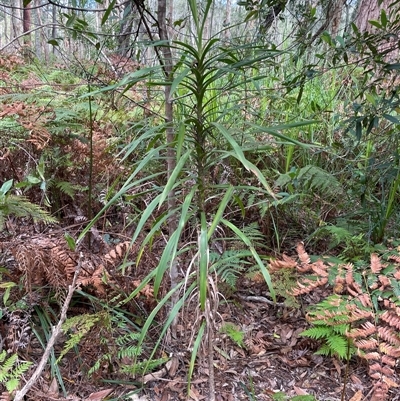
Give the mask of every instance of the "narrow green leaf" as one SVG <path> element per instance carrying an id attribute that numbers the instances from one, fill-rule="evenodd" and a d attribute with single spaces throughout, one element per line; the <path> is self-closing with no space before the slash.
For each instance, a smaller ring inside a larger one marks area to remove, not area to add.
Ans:
<path id="1" fill-rule="evenodd" d="M 165 200 L 172 189 L 175 186 L 177 178 L 184 166 L 192 151 L 188 151 L 182 156 L 176 165 L 167 182 L 161 195 L 159 203 L 159 209 Z"/>
<path id="2" fill-rule="evenodd" d="M 221 220 L 224 212 L 232 196 L 234 190 L 233 186 L 230 186 L 224 195 L 223 199 L 220 201 L 218 209 L 214 217 L 208 232 L 207 236 L 208 240 L 210 240 L 214 232 Z"/>
<path id="3" fill-rule="evenodd" d="M 71 251 L 75 251 L 76 247 L 76 243 L 74 239 L 70 234 L 66 232 L 64 235 L 64 237 L 67 242 L 68 246 Z"/>
<path id="4" fill-rule="evenodd" d="M 171 236 L 168 241 L 165 247 L 163 252 L 159 263 L 156 269 L 156 275 L 154 281 L 154 292 L 155 296 L 157 296 L 160 285 L 165 272 L 174 262 L 178 249 L 179 240 L 186 223 L 192 215 L 189 210 L 194 195 L 197 187 L 193 186 L 189 194 L 186 196 L 181 208 L 180 220 L 179 220 L 177 228 Z"/>
<path id="5" fill-rule="evenodd" d="M 395 124 L 400 124 L 400 120 L 396 117 L 389 114 L 384 113 L 383 116 L 386 119 L 391 122 Z"/>
<path id="6" fill-rule="evenodd" d="M 11 188 L 13 184 L 13 179 L 12 179 L 3 183 L 3 184 L 0 189 L 0 194 L 2 195 L 6 195 Z"/>
<path id="7" fill-rule="evenodd" d="M 374 20 L 369 20 L 368 22 L 372 25 L 380 29 L 382 29 L 382 26 L 378 21 Z"/>
<path id="8" fill-rule="evenodd" d="M 381 24 L 383 28 L 386 28 L 388 23 L 388 20 L 387 15 L 384 9 L 383 10 L 382 8 L 380 17 L 381 21 Z"/>
<path id="9" fill-rule="evenodd" d="M 114 7 L 116 2 L 116 0 L 112 0 L 110 3 L 109 7 L 108 7 L 103 16 L 101 22 L 102 27 L 106 22 Z"/>
<path id="10" fill-rule="evenodd" d="M 256 176 L 260 182 L 268 192 L 270 196 L 276 199 L 275 194 L 269 185 L 259 169 L 252 163 L 246 159 L 240 146 L 234 139 L 230 134 L 227 129 L 217 122 L 212 125 L 216 126 L 221 133 L 227 140 L 230 144 L 233 149 L 232 156 L 238 159 L 247 170 L 252 172 Z"/>
<path id="11" fill-rule="evenodd" d="M 190 393 L 190 389 L 191 379 L 193 375 L 195 364 L 196 359 L 202 340 L 206 326 L 206 321 L 204 320 L 201 325 L 199 329 L 195 340 L 193 346 L 193 350 L 192 350 L 188 373 L 188 385 L 187 389 L 189 395 Z"/>
<path id="12" fill-rule="evenodd" d="M 189 68 L 185 68 L 181 73 L 176 76 L 171 85 L 170 93 L 170 97 L 172 98 L 176 90 L 179 86 L 181 83 L 190 72 L 192 70 Z"/>
<path id="13" fill-rule="evenodd" d="M 247 245 L 262 273 L 270 292 L 272 298 L 276 303 L 276 297 L 274 289 L 272 284 L 271 277 L 269 273 L 261 259 L 248 237 L 237 227 L 232 223 L 222 218 L 221 222 L 231 229 L 245 245 Z"/>
<path id="14" fill-rule="evenodd" d="M 55 46 L 59 46 L 59 42 L 55 39 L 50 39 L 52 40 L 48 40 L 47 43 L 52 45 Z"/>

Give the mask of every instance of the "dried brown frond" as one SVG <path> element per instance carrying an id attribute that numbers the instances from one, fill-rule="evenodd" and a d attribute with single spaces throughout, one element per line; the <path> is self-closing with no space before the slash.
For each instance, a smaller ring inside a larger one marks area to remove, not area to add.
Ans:
<path id="1" fill-rule="evenodd" d="M 386 401 L 387 399 L 388 394 L 389 390 L 389 386 L 385 383 L 381 381 L 379 382 L 374 384 L 373 392 L 371 396 L 371 401 Z M 380 376 L 378 375 L 377 379 L 380 379 Z M 370 375 L 372 378 L 371 374 Z"/>
<path id="2" fill-rule="evenodd" d="M 399 264 L 400 264 L 400 255 L 390 255 L 388 258 L 388 260 L 393 261 Z"/>
<path id="3" fill-rule="evenodd" d="M 365 319 L 370 318 L 374 316 L 374 314 L 372 310 L 360 310 L 358 309 L 351 312 L 351 316 L 349 318 L 349 322 L 354 322 Z"/>
<path id="4" fill-rule="evenodd" d="M 382 269 L 382 268 L 386 266 L 382 265 L 381 261 L 379 257 L 376 253 L 372 253 L 371 256 L 371 271 L 374 273 L 379 273 Z"/>
<path id="5" fill-rule="evenodd" d="M 364 359 L 369 360 L 380 360 L 381 358 L 381 354 L 378 352 L 369 352 L 363 355 L 363 357 Z"/>
<path id="6" fill-rule="evenodd" d="M 400 357 L 400 349 L 389 344 L 385 342 L 383 342 L 379 344 L 379 351 L 385 354 L 393 357 L 398 358 Z"/>
<path id="7" fill-rule="evenodd" d="M 274 259 L 269 261 L 269 270 L 270 272 L 274 272 L 278 271 L 283 268 L 294 268 L 297 266 L 297 262 L 295 260 L 284 254 L 283 253 L 282 258 L 283 260 Z"/>
<path id="8" fill-rule="evenodd" d="M 322 260 L 318 260 L 318 261 L 312 264 L 311 267 L 313 272 L 317 274 L 321 277 L 328 277 L 329 275 L 328 271 L 329 267 L 328 265 L 324 264 Z"/>
<path id="9" fill-rule="evenodd" d="M 344 292 L 345 286 L 345 278 L 342 273 L 343 271 L 343 265 L 339 265 L 338 267 L 338 271 L 336 276 L 335 279 L 333 291 L 336 294 L 341 294 Z"/>
<path id="10" fill-rule="evenodd" d="M 350 330 L 346 335 L 350 338 L 365 337 L 367 337 L 375 333 L 377 330 L 376 326 L 371 323 L 372 322 L 367 321 L 361 325 L 361 328 L 355 329 Z"/>
<path id="11" fill-rule="evenodd" d="M 328 278 L 324 277 L 325 278 L 314 280 L 312 280 L 308 278 L 305 278 L 300 281 L 297 282 L 297 287 L 296 287 L 289 291 L 289 295 L 297 296 L 309 293 L 315 289 L 322 286 L 326 285 L 328 281 Z"/>
<path id="12" fill-rule="evenodd" d="M 383 366 L 379 363 L 375 363 L 369 366 L 369 373 L 371 377 L 375 379 L 379 379 L 382 378 L 382 375 L 389 377 L 393 376 L 394 372 L 393 369 L 390 368 L 386 366 Z"/>
<path id="13" fill-rule="evenodd" d="M 380 288 L 381 292 L 382 291 L 387 287 L 391 285 L 390 281 L 387 276 L 383 275 L 379 275 L 378 278 L 379 282 L 383 285 Z"/>
<path id="14" fill-rule="evenodd" d="M 381 362 L 392 367 L 395 367 L 396 363 L 396 360 L 393 358 L 387 355 L 382 355 L 381 358 Z"/>
<path id="15" fill-rule="evenodd" d="M 399 387 L 399 385 L 391 379 L 387 377 L 383 377 L 382 379 L 384 382 L 385 383 L 391 388 L 395 388 Z"/>
<path id="16" fill-rule="evenodd" d="M 358 294 L 355 299 L 358 300 L 359 300 L 363 307 L 367 308 L 368 307 L 372 307 L 372 303 L 370 295 L 367 293 L 361 293 L 363 294 Z"/>
<path id="17" fill-rule="evenodd" d="M 380 337 L 381 338 L 387 342 L 388 342 L 400 348 L 400 341 L 399 334 L 390 327 L 385 327 L 379 326 L 377 330 Z"/>
<path id="18" fill-rule="evenodd" d="M 121 261 L 125 255 L 129 252 L 130 244 L 129 240 L 124 242 L 119 244 L 118 244 L 104 256 L 104 258 L 107 264 L 113 266 L 117 263 Z"/>
<path id="19" fill-rule="evenodd" d="M 393 313 L 389 311 L 385 311 L 381 316 L 381 319 L 385 322 L 389 324 L 390 326 L 395 327 L 398 329 L 400 329 L 400 319 L 398 315 Z"/>
<path id="20" fill-rule="evenodd" d="M 368 340 L 366 339 L 362 339 L 355 341 L 354 342 L 355 346 L 363 350 L 373 349 L 377 347 L 378 343 L 378 342 L 376 339 L 372 338 Z"/>
<path id="21" fill-rule="evenodd" d="M 299 258 L 302 265 L 309 265 L 310 263 L 310 258 L 308 254 L 305 249 L 304 244 L 301 242 L 300 241 L 297 245 L 296 250 Z"/>

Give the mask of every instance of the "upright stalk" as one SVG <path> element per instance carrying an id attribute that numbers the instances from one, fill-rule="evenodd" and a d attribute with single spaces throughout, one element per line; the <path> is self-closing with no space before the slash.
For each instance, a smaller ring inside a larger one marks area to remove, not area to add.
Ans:
<path id="1" fill-rule="evenodd" d="M 173 103 L 171 95 L 171 87 L 167 84 L 164 91 L 165 99 L 166 140 L 168 145 L 167 152 L 167 177 L 169 179 L 176 166 L 176 151 L 174 146 L 175 138 L 175 134 L 173 124 Z M 167 203 L 169 212 L 168 229 L 170 238 L 177 228 L 177 221 L 178 217 L 176 211 L 176 197 L 175 190 L 172 188 L 168 195 Z M 167 82 L 171 82 L 173 78 L 173 60 L 171 48 L 167 43 L 161 48 L 163 59 L 163 69 Z M 166 0 L 159 0 L 158 5 L 158 14 L 159 34 L 161 41 L 169 41 L 166 23 Z M 176 288 L 179 282 L 179 274 L 177 261 L 173 260 L 171 265 L 170 274 L 170 281 L 171 289 Z M 175 306 L 179 299 L 179 295 L 176 291 L 171 299 L 171 310 Z M 177 319 L 175 319 L 171 326 L 171 335 L 176 338 L 176 333 Z"/>

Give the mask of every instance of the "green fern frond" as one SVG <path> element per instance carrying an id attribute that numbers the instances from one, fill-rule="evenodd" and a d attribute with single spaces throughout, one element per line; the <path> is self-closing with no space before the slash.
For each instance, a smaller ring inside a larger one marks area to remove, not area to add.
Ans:
<path id="1" fill-rule="evenodd" d="M 222 325 L 220 332 L 225 333 L 228 335 L 231 340 L 235 342 L 238 346 L 243 347 L 244 345 L 244 333 L 239 327 L 232 323 L 228 322 L 227 322 Z"/>
<path id="2" fill-rule="evenodd" d="M 146 360 L 138 363 L 126 365 L 122 365 L 121 368 L 121 373 L 128 374 L 133 376 L 138 375 L 145 375 L 145 374 L 153 371 L 160 366 L 164 364 L 168 361 L 168 358 L 161 358 L 157 359 L 151 360 Z"/>
<path id="3" fill-rule="evenodd" d="M 304 336 L 309 337 L 313 339 L 321 339 L 326 338 L 330 335 L 332 334 L 332 328 L 331 328 L 327 326 L 317 326 L 308 329 L 300 333 L 301 336 Z"/>
<path id="4" fill-rule="evenodd" d="M 69 340 L 65 344 L 65 345 L 58 359 L 57 358 L 57 363 L 72 349 L 79 344 L 82 339 L 101 318 L 99 314 L 90 315 L 92 314 L 82 314 L 70 318 L 65 321 L 62 327 L 62 331 L 67 334 L 69 330 L 73 329 L 74 332 L 69 334 L 70 336 Z"/>
<path id="5" fill-rule="evenodd" d="M 48 212 L 37 205 L 32 203 L 22 196 L 11 195 L 7 195 L 0 204 L 0 230 L 3 229 L 5 217 L 10 215 L 14 215 L 17 217 L 30 217 L 37 221 L 42 221 L 46 223 L 54 223 L 58 221 L 48 213 Z"/>
<path id="6" fill-rule="evenodd" d="M 335 194 L 333 195 L 337 196 L 337 194 L 342 192 L 342 187 L 340 183 L 333 175 L 319 167 L 313 165 L 309 165 L 300 169 L 297 176 L 297 180 L 302 184 L 302 187 L 313 191 L 328 193 L 330 195 Z"/>
<path id="7" fill-rule="evenodd" d="M 349 340 L 346 338 L 342 336 L 338 335 L 330 335 L 327 339 L 326 337 L 326 342 L 330 349 L 332 355 L 336 355 L 340 358 L 346 358 L 348 353 Z"/>
<path id="8" fill-rule="evenodd" d="M 221 255 L 214 252 L 210 253 L 211 268 L 210 269 L 211 272 L 216 272 L 221 281 L 227 284 L 232 289 L 236 287 L 236 283 L 239 276 L 245 269 L 249 262 L 244 258 L 251 257 L 251 252 L 244 250 L 227 250 Z"/>
<path id="9" fill-rule="evenodd" d="M 22 376 L 29 368 L 32 364 L 32 362 L 24 361 L 18 361 L 18 354 L 13 354 L 7 358 L 7 354 L 4 349 L 0 354 L 0 383 L 4 385 L 9 393 L 13 392 L 19 385 Z"/>
<path id="10" fill-rule="evenodd" d="M 56 187 L 63 193 L 67 195 L 71 198 L 73 199 L 75 195 L 76 191 L 76 187 L 72 184 L 69 182 L 65 181 L 61 181 L 56 183 Z"/>

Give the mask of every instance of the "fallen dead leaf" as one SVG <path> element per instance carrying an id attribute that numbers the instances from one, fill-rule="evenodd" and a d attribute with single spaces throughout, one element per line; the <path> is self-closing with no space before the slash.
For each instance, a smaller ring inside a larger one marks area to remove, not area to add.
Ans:
<path id="1" fill-rule="evenodd" d="M 357 376 L 353 374 L 352 376 L 351 374 L 351 379 L 354 384 L 361 385 L 362 383 L 362 382 Z"/>
<path id="2" fill-rule="evenodd" d="M 332 359 L 332 362 L 335 367 L 336 370 L 339 376 L 340 376 L 341 372 L 341 368 L 339 363 L 336 359 Z"/>
<path id="3" fill-rule="evenodd" d="M 197 401 L 199 401 L 205 398 L 205 396 L 201 396 L 201 394 L 193 387 L 192 386 L 189 392 L 189 397 L 194 400 Z"/>
<path id="4" fill-rule="evenodd" d="M 92 392 L 86 400 L 87 401 L 101 401 L 115 390 L 111 388 L 112 389 L 106 389 L 93 393 Z"/>
<path id="5" fill-rule="evenodd" d="M 59 390 L 58 383 L 56 377 L 54 377 L 53 380 L 52 380 L 47 392 L 48 395 L 54 398 L 58 398 L 59 394 Z"/>
<path id="6" fill-rule="evenodd" d="M 361 401 L 363 397 L 363 394 L 361 390 L 358 390 L 349 401 Z"/>
<path id="7" fill-rule="evenodd" d="M 296 386 L 293 387 L 297 395 L 309 395 L 306 391 Z"/>

